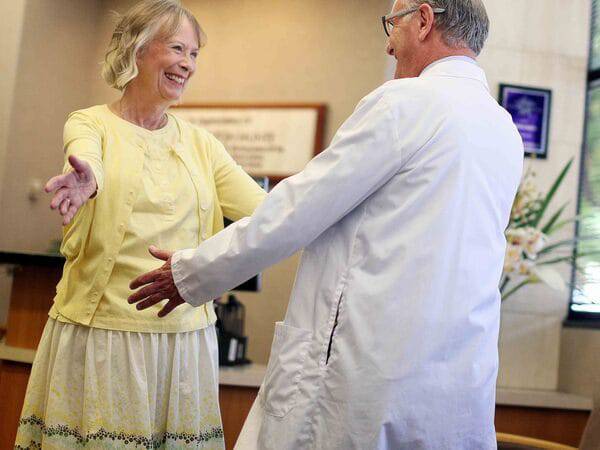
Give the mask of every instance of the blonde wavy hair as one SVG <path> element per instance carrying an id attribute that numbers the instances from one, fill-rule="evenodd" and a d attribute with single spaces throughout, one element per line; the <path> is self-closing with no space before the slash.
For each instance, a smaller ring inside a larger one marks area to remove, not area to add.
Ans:
<path id="1" fill-rule="evenodd" d="M 206 35 L 192 13 L 181 5 L 180 0 L 143 0 L 131 8 L 127 13 L 122 16 L 117 15 L 118 21 L 107 49 L 102 68 L 102 77 L 110 86 L 120 90 L 124 90 L 128 83 L 138 75 L 136 60 L 139 51 L 146 45 L 155 38 L 160 37 L 168 38 L 176 33 L 183 20 L 187 18 L 194 29 L 200 48 L 206 44 Z"/>

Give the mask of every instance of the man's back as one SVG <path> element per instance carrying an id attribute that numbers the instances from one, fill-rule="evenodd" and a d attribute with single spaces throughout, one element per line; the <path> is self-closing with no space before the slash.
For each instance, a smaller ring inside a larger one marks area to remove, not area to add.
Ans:
<path id="1" fill-rule="evenodd" d="M 296 367 L 272 361 L 263 395 L 267 412 L 261 435 L 276 448 L 388 448 L 392 449 L 447 448 L 494 448 L 493 410 L 497 364 L 497 339 L 500 307 L 498 287 L 505 247 L 504 232 L 521 171 L 523 153 L 520 138 L 509 117 L 488 94 L 482 71 L 475 64 L 449 59 L 427 70 L 420 78 L 391 81 L 365 98 L 355 113 L 345 136 L 343 126 L 336 140 L 352 141 L 352 133 L 360 124 L 359 113 L 384 102 L 390 112 L 369 134 L 387 127 L 395 127 L 397 149 L 363 148 L 382 164 L 398 165 L 396 172 L 337 223 L 319 236 L 304 252 L 285 323 L 280 325 L 281 345 L 306 349 L 306 359 Z M 355 168 L 358 182 L 370 182 L 360 168 Z M 269 424 L 290 432 L 271 436 Z M 401 161 L 384 160 L 379 153 L 386 152 Z M 298 389 L 288 390 L 296 375 Z"/>

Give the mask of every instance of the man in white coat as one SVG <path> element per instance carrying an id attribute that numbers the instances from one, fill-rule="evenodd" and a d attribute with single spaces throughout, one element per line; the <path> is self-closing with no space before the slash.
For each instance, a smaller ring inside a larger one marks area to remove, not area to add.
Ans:
<path id="1" fill-rule="evenodd" d="M 474 62 L 488 34 L 488 19 L 481 0 L 397 0 L 391 13 L 382 19 L 388 37 L 387 52 L 397 59 L 396 77 L 366 96 L 336 134 L 329 147 L 309 163 L 302 172 L 279 183 L 251 217 L 243 219 L 193 249 L 171 252 L 152 251 L 167 262 L 160 268 L 133 281 L 132 289 L 148 284 L 130 297 L 141 309 L 168 298 L 162 316 L 184 301 L 196 306 L 205 303 L 271 265 L 305 248 L 284 322 L 277 323 L 266 376 L 239 439 L 237 449 L 394 449 L 495 449 L 494 416 L 500 300 L 498 287 L 505 251 L 505 229 L 522 170 L 523 145 L 511 118 L 490 95 L 483 70 Z"/>

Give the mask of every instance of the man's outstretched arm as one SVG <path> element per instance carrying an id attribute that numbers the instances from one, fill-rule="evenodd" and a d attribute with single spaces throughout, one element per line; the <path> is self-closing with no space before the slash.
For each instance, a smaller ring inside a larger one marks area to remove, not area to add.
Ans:
<path id="1" fill-rule="evenodd" d="M 177 251 L 170 260 L 173 282 L 182 298 L 188 303 L 198 306 L 218 296 L 311 243 L 323 232 L 337 222 L 397 173 L 402 165 L 402 149 L 398 137 L 398 124 L 384 98 L 376 92 L 362 102 L 353 114 L 338 131 L 330 147 L 310 162 L 302 172 L 279 183 L 252 216 L 240 220 L 199 245 L 196 249 Z M 129 299 L 139 301 L 156 294 L 151 283 Z M 419 134 L 408 127 L 402 143 L 411 143 Z M 132 288 L 141 286 L 141 282 L 133 282 Z M 143 275 L 136 280 L 148 281 Z"/>

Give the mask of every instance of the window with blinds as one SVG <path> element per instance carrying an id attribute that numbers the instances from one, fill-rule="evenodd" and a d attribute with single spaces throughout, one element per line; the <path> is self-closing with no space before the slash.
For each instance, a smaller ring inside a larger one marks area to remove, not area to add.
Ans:
<path id="1" fill-rule="evenodd" d="M 590 71 L 595 71 L 600 69 L 600 5 L 600 1 L 596 0 L 592 0 L 592 19 L 591 23 L 592 29 L 591 38 L 590 61 Z"/>
<path id="2" fill-rule="evenodd" d="M 600 324 L 600 0 L 592 0 L 592 13 L 591 40 L 589 66 L 585 142 L 583 147 L 578 206 L 579 215 L 581 219 L 577 228 L 578 240 L 576 250 L 578 257 L 573 273 L 573 285 L 569 316 L 570 320 L 592 321 L 596 324 Z"/>

